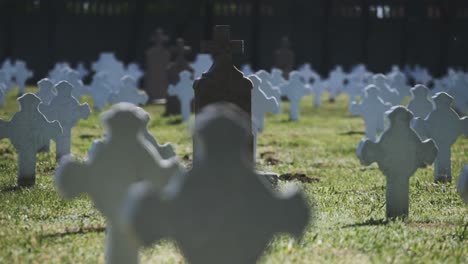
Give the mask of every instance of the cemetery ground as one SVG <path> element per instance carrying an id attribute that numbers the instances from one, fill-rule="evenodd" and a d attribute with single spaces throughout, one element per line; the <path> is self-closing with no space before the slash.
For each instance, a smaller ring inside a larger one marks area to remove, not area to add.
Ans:
<path id="1" fill-rule="evenodd" d="M 286 236 L 279 236 L 272 240 L 261 259 L 262 263 L 468 263 L 468 209 L 456 192 L 456 182 L 462 166 L 468 162 L 468 137 L 460 137 L 452 149 L 452 167 L 454 182 L 447 184 L 434 184 L 433 179 L 433 166 L 418 170 L 410 180 L 410 211 L 408 220 L 385 221 L 385 178 L 375 163 L 369 167 L 361 166 L 354 150 L 365 133 L 362 118 L 351 116 L 348 111 L 347 98 L 340 96 L 335 104 L 328 103 L 324 95 L 321 108 L 313 108 L 313 100 L 309 95 L 301 101 L 301 119 L 297 122 L 288 122 L 288 103 L 283 103 L 282 115 L 267 115 L 264 133 L 259 135 L 257 153 L 257 168 L 283 174 L 277 188 L 284 188 L 293 183 L 303 189 L 314 211 L 314 220 L 301 241 L 296 241 Z M 16 189 L 17 162 L 16 151 L 6 138 L 0 144 L 0 263 L 95 263 L 104 261 L 104 250 L 105 220 L 85 195 L 68 202 L 59 196 L 52 181 L 56 166 L 55 155 L 55 143 L 51 145 L 51 153 L 40 153 L 38 157 L 36 186 L 29 189 Z M 153 116 L 149 126 L 151 132 L 160 143 L 172 142 L 181 161 L 188 166 L 191 162 L 192 141 L 189 130 L 191 125 L 179 122 L 180 117 L 161 117 L 165 106 L 148 106 L 143 108 Z M 72 132 L 72 153 L 80 159 L 84 160 L 93 140 L 103 136 L 98 113 L 93 112 L 89 120 L 81 120 Z M 183 259 L 173 243 L 166 241 L 142 250 L 142 263 L 183 263 Z M 8 120 L 17 109 L 13 91 L 9 95 L 6 108 L 0 109 L 0 118 Z"/>

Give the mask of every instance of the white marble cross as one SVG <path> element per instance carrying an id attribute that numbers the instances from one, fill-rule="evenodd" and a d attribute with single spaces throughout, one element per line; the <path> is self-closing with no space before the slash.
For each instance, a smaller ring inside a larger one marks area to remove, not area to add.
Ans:
<path id="1" fill-rule="evenodd" d="M 168 94 L 172 96 L 177 96 L 180 102 L 182 120 L 187 122 L 190 118 L 191 112 L 191 107 L 192 101 L 195 95 L 193 88 L 193 81 L 191 77 L 192 74 L 188 71 L 183 71 L 179 73 L 180 81 L 175 85 L 169 85 Z"/>
<path id="2" fill-rule="evenodd" d="M 28 69 L 27 70 L 26 63 L 23 61 L 17 60 L 15 63 L 15 79 L 17 84 L 19 88 L 19 93 L 22 94 L 25 92 L 25 88 L 27 80 L 31 78 L 33 76 L 33 72 Z"/>
<path id="3" fill-rule="evenodd" d="M 144 73 L 141 69 L 137 63 L 131 63 L 127 65 L 126 71 L 126 75 L 129 75 L 135 79 L 136 83 L 139 83 L 141 78 L 143 77 Z"/>
<path id="4" fill-rule="evenodd" d="M 14 77 L 15 72 L 15 68 L 10 59 L 6 59 L 3 63 L 1 68 L 0 71 L 1 73 L 2 71 L 2 75 L 0 78 L 0 82 L 4 82 L 4 83 L 6 87 L 5 91 L 8 92 L 13 88 L 14 84 L 13 75 Z"/>
<path id="5" fill-rule="evenodd" d="M 370 85 L 365 88 L 364 92 L 364 96 L 359 104 L 354 102 L 350 111 L 355 115 L 360 115 L 363 119 L 365 123 L 366 129 L 366 136 L 370 141 L 375 141 L 378 133 L 382 132 L 384 129 L 384 113 L 392 106 L 389 104 L 384 102 L 378 95 L 379 89 L 374 85 Z"/>
<path id="6" fill-rule="evenodd" d="M 320 76 L 314 71 L 309 63 L 305 63 L 300 67 L 298 71 L 301 76 L 306 84 L 315 83 L 319 78 L 320 80 Z"/>
<path id="7" fill-rule="evenodd" d="M 411 89 L 411 99 L 407 107 L 410 111 L 412 111 L 414 118 L 424 118 L 433 110 L 434 106 L 433 102 L 430 96 L 429 95 L 429 90 L 426 86 L 422 85 L 417 85 Z"/>
<path id="8" fill-rule="evenodd" d="M 74 70 L 68 70 L 66 74 L 66 81 L 67 81 L 71 84 L 73 88 L 72 92 L 72 96 L 78 100 L 79 101 L 80 100 L 82 96 L 89 94 L 89 89 L 85 86 L 80 78 L 80 75 L 78 71 Z"/>
<path id="9" fill-rule="evenodd" d="M 212 65 L 213 64 L 213 60 L 210 54 L 197 54 L 197 56 L 195 60 L 191 65 L 194 70 L 194 79 L 199 79 L 202 75 L 204 73 L 208 71 Z"/>
<path id="10" fill-rule="evenodd" d="M 395 99 L 396 102 L 397 100 L 400 105 L 406 98 L 407 97 L 411 95 L 410 92 L 410 87 L 407 83 L 407 80 L 405 75 L 399 71 L 395 72 L 390 75 L 390 87 L 394 89 L 398 92 L 398 99 Z"/>
<path id="11" fill-rule="evenodd" d="M 289 99 L 290 105 L 290 110 L 289 112 L 291 121 L 295 121 L 299 120 L 300 110 L 300 100 L 306 95 L 310 93 L 310 91 L 301 80 L 299 73 L 295 71 L 291 71 L 289 75 L 289 79 L 287 83 L 281 87 L 283 94 Z"/>
<path id="12" fill-rule="evenodd" d="M 117 93 L 112 93 L 109 97 L 109 103 L 114 104 L 122 102 L 126 102 L 131 103 L 137 105 L 142 105 L 147 103 L 148 97 L 146 93 L 142 91 L 139 91 L 137 85 L 135 81 L 132 77 L 127 75 L 121 79 L 120 89 Z"/>
<path id="13" fill-rule="evenodd" d="M 465 165 L 459 177 L 459 178 L 457 186 L 457 190 L 460 195 L 465 203 L 468 203 L 468 165 Z"/>
<path id="14" fill-rule="evenodd" d="M 345 90 L 349 97 L 349 104 L 348 106 L 349 108 L 350 113 L 353 106 L 353 102 L 357 102 L 358 97 L 361 97 L 364 91 L 365 85 L 363 81 L 361 76 L 357 74 L 352 74 L 348 76 L 348 83 L 346 86 Z"/>
<path id="15" fill-rule="evenodd" d="M 270 97 L 260 88 L 262 80 L 254 74 L 247 77 L 251 80 L 253 86 L 251 99 L 252 103 L 251 110 L 252 108 L 252 132 L 254 137 L 253 148 L 253 156 L 255 161 L 256 153 L 257 137 L 258 133 L 262 133 L 264 129 L 264 116 L 267 112 L 271 113 L 276 114 L 280 112 L 280 107 L 277 101 L 274 97 Z"/>
<path id="16" fill-rule="evenodd" d="M 454 82 L 452 86 L 447 90 L 447 93 L 451 95 L 454 99 L 454 108 L 458 111 L 464 114 L 468 114 L 468 74 L 460 74 L 456 76 L 458 77 L 454 77 Z"/>
<path id="17" fill-rule="evenodd" d="M 49 105 L 52 100 L 57 94 L 54 85 L 49 79 L 45 78 L 44 78 L 37 83 L 38 87 L 39 90 L 36 92 L 36 96 L 40 98 L 43 105 Z"/>
<path id="18" fill-rule="evenodd" d="M 79 74 L 79 78 L 82 79 L 86 77 L 89 73 L 88 69 L 85 66 L 83 62 L 79 62 L 77 65 L 76 70 Z"/>
<path id="19" fill-rule="evenodd" d="M 272 188 L 265 178 L 254 172 L 253 163 L 244 159 L 249 151 L 248 137 L 251 132 L 246 120 L 239 116 L 237 112 L 225 107 L 221 104 L 213 104 L 206 107 L 196 120 L 194 136 L 199 145 L 200 155 L 194 161 L 192 169 L 180 177 L 175 177 L 163 194 L 152 190 L 147 184 L 141 183 L 132 187 L 122 215 L 122 222 L 133 235 L 146 246 L 165 238 L 175 239 L 188 263 L 197 264 L 254 264 L 260 256 L 273 236 L 278 233 L 287 233 L 299 238 L 302 235 L 310 219 L 310 211 L 303 196 L 293 188 L 286 193 L 279 193 Z"/>
<path id="20" fill-rule="evenodd" d="M 330 95 L 330 99 L 331 101 L 335 101 L 338 95 L 344 88 L 346 78 L 346 74 L 343 71 L 341 66 L 336 66 L 334 70 L 330 72 L 327 84 L 328 84 L 328 88 Z"/>
<path id="21" fill-rule="evenodd" d="M 23 187 L 33 186 L 35 184 L 36 168 L 36 153 L 52 139 L 56 141 L 60 136 L 62 132 L 61 126 L 58 121 L 51 122 L 39 111 L 38 106 L 41 102 L 39 98 L 33 94 L 28 93 L 21 96 L 18 100 L 20 107 L 19 111 L 14 115 L 9 122 L 0 120 L 0 139 L 5 138 L 9 138 L 11 142 L 18 152 L 18 186 Z"/>
<path id="22" fill-rule="evenodd" d="M 265 92 L 267 96 L 274 97 L 277 101 L 281 109 L 281 98 L 282 92 L 281 92 L 279 87 L 274 87 L 270 81 L 271 77 L 267 71 L 263 70 L 259 70 L 255 75 L 259 78 L 261 79 L 260 88 L 263 92 Z"/>
<path id="23" fill-rule="evenodd" d="M 50 120 L 58 120 L 63 130 L 62 134 L 56 141 L 56 159 L 59 160 L 64 156 L 70 154 L 71 144 L 71 131 L 72 129 L 80 119 L 86 119 L 90 116 L 91 111 L 87 103 L 81 105 L 72 95 L 73 86 L 69 83 L 65 81 L 60 81 L 55 87 L 57 92 L 57 96 L 53 98 L 49 105 L 45 105 L 41 104 L 39 107 L 40 111 Z"/>
<path id="24" fill-rule="evenodd" d="M 439 150 L 435 163 L 434 170 L 434 180 L 437 182 L 451 182 L 452 178 L 451 171 L 451 147 L 455 142 L 459 136 L 463 134 L 468 135 L 468 117 L 461 118 L 453 109 L 451 106 L 453 99 L 449 94 L 441 92 L 437 94 L 433 98 L 436 107 L 424 119 L 416 118 L 415 121 L 414 128 L 419 135 L 423 138 L 430 138 L 434 140 Z"/>
<path id="25" fill-rule="evenodd" d="M 280 87 L 286 83 L 286 81 L 283 77 L 283 73 L 281 69 L 276 68 L 272 68 L 271 71 L 271 73 L 269 75 L 269 80 L 272 86 L 273 87 L 279 89 L 279 87 Z M 262 80 L 263 80 L 263 78 L 259 76 Z M 257 71 L 257 75 L 258 77 L 258 73 Z"/>
<path id="26" fill-rule="evenodd" d="M 400 98 L 399 93 L 388 85 L 388 80 L 385 75 L 381 74 L 375 74 L 372 78 L 372 82 L 379 90 L 378 94 L 381 99 L 385 102 L 389 103 L 392 105 L 398 105 L 401 103 L 399 102 Z"/>
<path id="27" fill-rule="evenodd" d="M 254 74 L 253 69 L 252 69 L 250 64 L 243 64 L 241 67 L 241 71 L 244 75 L 245 76 L 249 76 L 253 74 Z"/>
<path id="28" fill-rule="evenodd" d="M 415 131 L 410 127 L 410 123 L 413 118 L 412 113 L 402 106 L 396 106 L 386 113 L 390 122 L 390 126 L 386 129 L 375 143 L 370 140 L 362 140 L 359 145 L 357 150 L 357 154 L 362 164 L 367 166 L 376 162 L 386 178 L 386 212 L 387 218 L 407 217 L 409 212 L 409 178 L 415 173 L 418 168 L 423 168 L 433 163 L 437 153 L 437 148 L 432 140 L 421 141 Z"/>
<path id="29" fill-rule="evenodd" d="M 151 182 L 153 188 L 162 189 L 166 184 L 170 177 L 182 171 L 182 167 L 178 163 L 176 159 L 162 160 L 158 153 L 151 143 L 143 136 L 146 122 L 141 114 L 141 110 L 131 107 L 126 104 L 116 104 L 110 110 L 102 114 L 101 118 L 105 128 L 107 136 L 97 144 L 93 157 L 84 163 L 76 162 L 72 157 L 68 156 L 62 160 L 55 176 L 55 182 L 61 194 L 67 198 L 73 198 L 83 193 L 88 194 L 99 211 L 107 218 L 106 263 L 113 264 L 138 264 L 138 244 L 128 236 L 122 228 L 120 221 L 121 212 L 129 187 L 134 183 L 145 179 Z"/>
<path id="30" fill-rule="evenodd" d="M 91 95 L 93 99 L 93 108 L 98 111 L 100 111 L 105 107 L 108 102 L 109 98 L 113 91 L 111 87 L 111 85 L 108 79 L 107 73 L 103 72 L 100 72 L 95 74 L 94 73 L 93 78 L 91 84 L 89 88 L 89 92 Z"/>

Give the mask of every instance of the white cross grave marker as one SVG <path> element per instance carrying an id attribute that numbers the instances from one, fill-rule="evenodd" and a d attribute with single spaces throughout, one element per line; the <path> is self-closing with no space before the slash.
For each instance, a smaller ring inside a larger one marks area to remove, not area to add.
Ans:
<path id="1" fill-rule="evenodd" d="M 282 92 L 281 92 L 279 87 L 274 87 L 270 81 L 271 77 L 268 72 L 267 72 L 263 70 L 259 70 L 255 75 L 259 78 L 261 79 L 260 89 L 264 92 L 265 92 L 267 96 L 274 97 L 277 101 L 281 108 L 281 98 Z"/>
<path id="2" fill-rule="evenodd" d="M 119 264 L 138 264 L 138 244 L 131 240 L 122 229 L 119 219 L 123 203 L 127 195 L 127 191 L 131 184 L 143 180 L 149 180 L 154 188 L 163 189 L 169 178 L 182 170 L 176 159 L 162 160 L 153 145 L 143 137 L 146 122 L 141 114 L 141 110 L 131 107 L 126 104 L 116 104 L 110 110 L 102 114 L 101 118 L 106 131 L 106 138 L 97 144 L 93 157 L 84 163 L 75 162 L 72 157 L 68 156 L 62 160 L 56 173 L 55 180 L 57 186 L 62 195 L 67 198 L 73 198 L 82 193 L 86 193 L 90 196 L 98 210 L 107 218 L 106 263 Z"/>
<path id="3" fill-rule="evenodd" d="M 191 77 L 192 74 L 188 71 L 183 71 L 179 73 L 180 81 L 175 85 L 169 85 L 168 94 L 172 96 L 177 96 L 180 102 L 182 120 L 187 122 L 190 118 L 191 112 L 191 104 L 193 99 L 195 95 L 193 88 L 193 81 Z"/>
<path id="4" fill-rule="evenodd" d="M 5 138 L 9 138 L 11 142 L 18 152 L 18 186 L 23 187 L 33 186 L 35 184 L 36 168 L 36 153 L 52 139 L 56 141 L 60 136 L 62 132 L 61 126 L 58 121 L 51 122 L 39 111 L 38 106 L 41 100 L 33 94 L 27 93 L 22 96 L 17 100 L 20 106 L 19 112 L 15 113 L 9 122 L 0 120 L 0 139 Z"/>
<path id="5" fill-rule="evenodd" d="M 437 182 L 451 182 L 452 178 L 451 171 L 451 147 L 455 142 L 459 136 L 463 134 L 468 135 L 468 117 L 461 118 L 453 109 L 451 105 L 453 101 L 452 97 L 446 93 L 442 92 L 435 95 L 433 98 L 435 105 L 434 109 L 424 119 L 416 118 L 415 121 L 414 128 L 419 135 L 423 138 L 430 138 L 434 140 L 439 150 L 434 167 L 434 180 Z"/>
<path id="6" fill-rule="evenodd" d="M 19 88 L 19 93 L 22 94 L 25 92 L 25 88 L 27 80 L 33 76 L 33 72 L 28 69 L 27 70 L 26 63 L 23 61 L 17 60 L 15 63 L 15 79 L 17 84 Z"/>
<path id="7" fill-rule="evenodd" d="M 451 95 L 454 99 L 454 108 L 455 108 L 460 112 L 464 114 L 468 114 L 468 74 L 460 74 L 456 77 L 454 77 L 454 82 L 452 86 L 447 90 L 447 93 Z"/>
<path id="8" fill-rule="evenodd" d="M 82 79 L 86 77 L 89 73 L 88 69 L 85 66 L 83 62 L 79 62 L 77 65 L 76 70 L 79 74 L 79 78 Z"/>
<path id="9" fill-rule="evenodd" d="M 310 89 L 306 88 L 305 84 L 301 81 L 299 73 L 296 71 L 292 71 L 289 75 L 289 79 L 287 83 L 283 85 L 281 89 L 284 95 L 289 99 L 290 103 L 290 110 L 289 112 L 291 121 L 295 121 L 299 120 L 300 108 L 300 101 L 306 94 L 310 93 Z"/>
<path id="10" fill-rule="evenodd" d="M 281 69 L 276 68 L 272 68 L 271 71 L 269 78 L 270 84 L 271 82 L 272 87 L 279 89 L 279 87 L 280 87 L 286 83 L 286 81 L 283 77 L 283 73 Z M 262 80 L 263 80 L 263 78 L 259 76 Z M 258 77 L 258 72 L 257 75 Z"/>
<path id="11" fill-rule="evenodd" d="M 395 99 L 396 103 L 398 100 L 398 104 L 401 104 L 406 98 L 407 97 L 411 95 L 410 92 L 410 87 L 407 83 L 407 80 L 405 75 L 399 71 L 398 71 L 391 74 L 390 79 L 391 84 L 390 87 L 394 89 L 398 92 L 398 99 Z"/>
<path id="12" fill-rule="evenodd" d="M 407 108 L 411 111 L 412 111 L 414 118 L 424 118 L 433 110 L 434 106 L 433 102 L 429 95 L 429 90 L 426 86 L 422 85 L 417 85 L 411 89 L 411 100 L 408 105 Z"/>
<path id="13" fill-rule="evenodd" d="M 389 104 L 384 102 L 378 95 L 379 89 L 374 85 L 370 85 L 365 88 L 364 92 L 364 96 L 359 104 L 354 102 L 350 111 L 355 115 L 360 115 L 363 119 L 365 123 L 366 129 L 366 137 L 371 140 L 375 141 L 378 133 L 382 132 L 384 129 L 384 113 L 392 106 Z"/>
<path id="14" fill-rule="evenodd" d="M 202 75 L 204 73 L 208 71 L 212 65 L 213 64 L 213 60 L 210 54 L 197 54 L 197 56 L 195 62 L 191 64 L 191 65 L 194 70 L 194 79 L 199 79 Z"/>
<path id="15" fill-rule="evenodd" d="M 381 74 L 377 74 L 372 77 L 372 81 L 375 86 L 379 89 L 378 93 L 380 98 L 385 102 L 389 103 L 392 105 L 398 105 L 401 103 L 399 102 L 400 98 L 399 93 L 388 85 L 388 80 L 385 75 Z"/>
<path id="16" fill-rule="evenodd" d="M 338 95 L 344 88 L 346 78 L 346 74 L 343 71 L 341 66 L 336 66 L 334 70 L 330 72 L 327 84 L 328 84 L 328 88 L 330 95 L 330 101 L 335 101 Z"/>
<path id="17" fill-rule="evenodd" d="M 437 148 L 432 140 L 421 141 L 415 131 L 410 127 L 410 123 L 413 118 L 412 113 L 402 106 L 396 106 L 386 113 L 390 122 L 390 126 L 384 131 L 379 139 L 375 143 L 370 140 L 362 140 L 359 145 L 357 150 L 357 154 L 362 164 L 367 166 L 376 161 L 386 178 L 387 183 L 386 190 L 386 214 L 388 218 L 404 217 L 408 216 L 409 210 L 409 178 L 415 173 L 418 168 L 423 168 L 433 163 L 437 153 Z"/>
<path id="18" fill-rule="evenodd" d="M 309 209 L 302 195 L 294 190 L 287 193 L 276 193 L 266 179 L 253 171 L 253 163 L 244 159 L 250 151 L 248 141 L 250 130 L 247 120 L 243 119 L 234 111 L 221 104 L 213 104 L 206 107 L 196 119 L 195 136 L 200 145 L 200 155 L 194 161 L 192 170 L 179 177 L 174 177 L 165 192 L 163 197 L 143 183 L 132 186 L 122 216 L 122 221 L 133 235 L 146 246 L 164 238 L 174 238 L 189 263 L 196 264 L 254 264 L 261 255 L 267 244 L 276 233 L 288 233 L 297 237 L 301 236 L 310 218 Z"/>
<path id="19" fill-rule="evenodd" d="M 66 80 L 71 84 L 73 88 L 72 92 L 72 96 L 78 100 L 80 100 L 82 96 L 89 94 L 89 90 L 84 85 L 81 79 L 78 71 L 71 69 L 67 71 L 66 76 Z"/>
<path id="20" fill-rule="evenodd" d="M 131 63 L 127 65 L 126 74 L 129 75 L 135 79 L 136 83 L 139 83 L 141 78 L 142 78 L 144 74 L 143 72 L 137 63 Z"/>
<path id="21" fill-rule="evenodd" d="M 70 154 L 71 144 L 71 131 L 72 129 L 80 119 L 86 119 L 90 116 L 91 111 L 87 103 L 81 105 L 72 95 L 73 86 L 69 83 L 65 81 L 60 81 L 55 87 L 57 92 L 57 96 L 53 98 L 49 105 L 45 105 L 41 104 L 39 107 L 40 111 L 50 120 L 58 120 L 63 130 L 62 134 L 56 141 L 56 159 L 59 160 L 64 156 Z"/>
<path id="22" fill-rule="evenodd" d="M 142 91 L 139 91 L 137 85 L 135 81 L 132 77 L 127 75 L 121 79 L 121 87 L 119 91 L 110 95 L 109 98 L 109 103 L 114 104 L 122 102 L 126 102 L 131 103 L 137 105 L 144 104 L 148 101 L 148 97 L 146 93 Z"/>
<path id="23" fill-rule="evenodd" d="M 52 100 L 57 94 L 56 89 L 55 91 L 54 85 L 49 79 L 45 78 L 44 78 L 37 83 L 39 89 L 36 93 L 36 96 L 40 98 L 41 102 L 45 105 L 49 105 Z"/>
<path id="24" fill-rule="evenodd" d="M 241 71 L 244 75 L 245 76 L 250 76 L 250 75 L 254 74 L 253 70 L 250 64 L 243 64 L 241 67 Z"/>
<path id="25" fill-rule="evenodd" d="M 93 108 L 98 111 L 100 111 L 105 107 L 108 102 L 109 98 L 113 91 L 111 87 L 111 85 L 108 79 L 107 73 L 103 72 L 100 72 L 93 75 L 93 78 L 90 86 L 89 91 L 93 99 Z"/>

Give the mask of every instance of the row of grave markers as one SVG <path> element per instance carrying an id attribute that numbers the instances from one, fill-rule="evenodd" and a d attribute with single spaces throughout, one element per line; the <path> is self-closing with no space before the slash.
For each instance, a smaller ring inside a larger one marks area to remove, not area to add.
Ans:
<path id="1" fill-rule="evenodd" d="M 146 129 L 150 116 L 142 109 L 127 103 L 117 104 L 102 114 L 105 131 L 105 138 L 94 142 L 87 161 L 80 163 L 67 156 L 62 159 L 56 173 L 55 180 L 59 190 L 65 197 L 71 198 L 87 192 L 108 221 L 106 259 L 108 263 L 138 263 L 138 247 L 167 238 L 173 238 L 178 242 L 185 257 L 192 263 L 254 263 L 275 233 L 289 233 L 299 238 L 310 220 L 310 210 L 303 196 L 296 190 L 281 194 L 273 192 L 268 183 L 254 171 L 251 157 L 254 152 L 256 133 L 263 130 L 263 112 L 278 112 L 281 102 L 275 95 L 288 97 L 292 106 L 290 112 L 291 120 L 298 119 L 300 99 L 311 90 L 301 79 L 297 72 L 290 72 L 288 82 L 278 88 L 268 86 L 260 73 L 246 77 L 232 65 L 232 51 L 242 51 L 243 43 L 230 40 L 229 27 L 219 25 L 214 32 L 214 40 L 203 45 L 213 54 L 214 66 L 193 83 L 196 115 L 194 130 L 194 160 L 192 169 L 188 171 L 180 165 L 170 145 L 160 145 Z M 451 107 L 452 97 L 445 93 L 436 94 L 433 107 L 427 116 L 413 121 L 413 113 L 402 106 L 391 107 L 380 97 L 393 98 L 390 93 L 382 93 L 382 87 L 387 89 L 381 76 L 373 76 L 374 84 L 365 88 L 360 108 L 361 113 L 372 112 L 381 107 L 381 117 L 373 117 L 380 125 L 376 131 L 383 131 L 379 138 L 376 133 L 359 144 L 357 154 L 364 166 L 376 162 L 387 178 L 387 218 L 406 217 L 409 212 L 409 179 L 417 169 L 435 162 L 435 180 L 450 181 L 450 147 L 461 133 L 468 134 L 468 118 L 461 119 Z M 18 99 L 21 107 L 9 122 L 0 121 L 0 138 L 9 137 L 19 154 L 18 185 L 31 185 L 35 169 L 35 155 L 51 138 L 57 141 L 57 159 L 70 152 L 70 131 L 79 119 L 90 115 L 89 105 L 80 105 L 72 95 L 74 86 L 68 82 L 59 82 L 55 87 L 58 96 L 52 98 L 47 106 L 34 94 L 26 94 Z M 468 168 L 459 179 L 459 190 L 464 200 L 467 200 Z M 390 122 L 386 130 L 382 121 L 384 109 Z M 176 85 L 171 88 L 176 95 L 181 88 Z M 185 78 L 191 74 L 185 72 L 179 76 Z M 376 103 L 365 106 L 373 98 Z M 422 89 L 417 86 L 412 95 Z M 225 101 L 232 104 L 218 104 Z"/>

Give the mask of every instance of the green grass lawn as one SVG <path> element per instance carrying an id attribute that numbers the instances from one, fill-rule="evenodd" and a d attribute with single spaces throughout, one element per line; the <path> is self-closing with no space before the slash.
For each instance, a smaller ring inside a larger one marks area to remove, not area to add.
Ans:
<path id="1" fill-rule="evenodd" d="M 257 167 L 268 171 L 303 174 L 315 180 L 308 182 L 297 182 L 303 189 L 312 205 L 315 218 L 300 242 L 286 236 L 279 236 L 272 240 L 260 262 L 269 263 L 468 263 L 468 210 L 456 192 L 456 184 L 433 184 L 433 166 L 418 171 L 410 180 L 410 214 L 407 221 L 385 222 L 385 179 L 375 164 L 369 167 L 361 166 L 355 154 L 356 147 L 363 135 L 364 126 L 361 118 L 351 117 L 347 110 L 346 97 L 340 97 L 337 103 L 331 104 L 324 101 L 320 109 L 312 108 L 312 97 L 306 97 L 302 102 L 300 122 L 288 122 L 287 103 L 284 103 L 283 114 L 266 118 L 266 131 L 259 137 Z M 0 140 L 0 263 L 102 263 L 104 259 L 105 220 L 86 196 L 66 202 L 57 193 L 52 178 L 56 165 L 53 144 L 51 153 L 38 155 L 36 187 L 27 189 L 16 190 L 17 158 L 16 152 L 8 140 Z M 192 146 L 189 125 L 178 123 L 178 117 L 162 118 L 163 106 L 144 107 L 153 117 L 150 126 L 151 133 L 162 143 L 172 142 L 180 159 L 185 163 L 190 162 Z M 72 154 L 83 160 L 93 140 L 102 136 L 102 129 L 97 112 L 88 119 L 79 123 L 72 132 Z M 142 250 L 142 263 L 184 263 L 183 259 L 173 242 L 167 241 Z M 468 164 L 468 138 L 460 138 L 452 149 L 452 170 L 456 182 L 463 164 Z M 9 119 L 18 108 L 11 93 L 5 108 L 0 108 L 0 118 Z"/>

